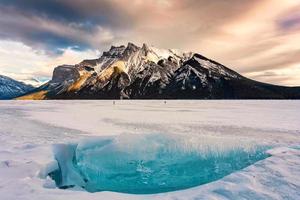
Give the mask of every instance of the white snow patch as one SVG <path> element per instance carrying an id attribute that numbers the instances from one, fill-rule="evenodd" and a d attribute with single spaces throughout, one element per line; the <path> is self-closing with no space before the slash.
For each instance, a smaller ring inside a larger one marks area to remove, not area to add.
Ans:
<path id="1" fill-rule="evenodd" d="M 56 200 L 71 199 L 75 200 L 124 199 L 206 199 L 286 199 L 298 200 L 300 196 L 300 150 L 292 147 L 300 147 L 300 112 L 300 101 L 165 101 L 115 101 L 115 105 L 110 101 L 5 101 L 0 103 L 0 198 L 4 200 Z M 280 147 L 268 151 L 272 156 L 222 179 L 202 186 L 180 191 L 151 195 L 132 195 L 108 192 L 89 193 L 79 188 L 75 188 L 71 190 L 61 190 L 54 187 L 53 182 L 49 178 L 43 179 L 48 170 L 57 167 L 53 162 L 47 166 L 49 162 L 53 161 L 52 144 L 72 142 L 79 139 L 88 138 L 92 135 L 117 135 L 123 133 L 139 134 L 144 133 L 197 134 L 203 136 L 223 137 L 227 140 L 251 140 L 258 144 L 270 144 Z"/>

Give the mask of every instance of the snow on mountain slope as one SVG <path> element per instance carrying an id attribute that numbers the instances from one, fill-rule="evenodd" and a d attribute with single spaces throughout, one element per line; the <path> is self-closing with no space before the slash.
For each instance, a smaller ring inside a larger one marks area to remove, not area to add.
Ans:
<path id="1" fill-rule="evenodd" d="M 33 90 L 33 86 L 27 85 L 21 82 L 17 81 L 5 76 L 0 75 L 0 99 L 10 99 L 24 94 L 32 90 Z"/>
<path id="2" fill-rule="evenodd" d="M 197 53 L 189 52 L 185 53 L 178 50 L 166 49 L 161 49 L 144 44 L 140 47 L 128 42 L 128 46 L 112 46 L 108 51 L 104 52 L 101 57 L 93 60 L 85 60 L 78 64 L 74 65 L 67 65 L 59 66 L 54 69 L 52 80 L 35 91 L 36 92 L 45 91 L 45 98 L 50 99 L 156 99 L 271 99 L 300 99 L 300 87 L 283 87 L 257 82 L 246 78 L 234 71 L 215 61 L 209 59 Z M 122 63 L 122 70 L 116 70 L 120 68 L 120 63 Z M 103 75 L 107 74 L 104 82 Z"/>
<path id="3" fill-rule="evenodd" d="M 0 118 L 0 200 L 61 200 L 65 199 L 82 200 L 114 199 L 123 200 L 154 200 L 158 199 L 171 200 L 203 200 L 225 200 L 238 199 L 251 200 L 255 199 L 272 200 L 298 200 L 300 196 L 300 162 L 299 111 L 300 105 L 298 101 L 170 101 L 165 104 L 164 101 L 115 101 L 114 105 L 112 101 L 27 101 L 21 103 L 17 101 L 5 101 L 0 104 L 1 113 Z M 128 135 L 141 135 L 155 133 L 162 136 L 166 134 L 179 134 L 187 140 L 192 144 L 198 145 L 192 141 L 208 143 L 212 142 L 222 146 L 234 144 L 243 145 L 249 141 L 264 145 L 274 145 L 274 149 L 267 151 L 272 156 L 233 173 L 223 178 L 207 184 L 188 189 L 165 193 L 145 195 L 133 195 L 108 191 L 89 193 L 78 187 L 66 189 L 58 189 L 53 181 L 47 175 L 47 171 L 56 168 L 52 144 L 71 144 L 88 139 L 93 140 L 97 136 L 119 135 L 131 142 L 132 137 L 125 137 Z"/>

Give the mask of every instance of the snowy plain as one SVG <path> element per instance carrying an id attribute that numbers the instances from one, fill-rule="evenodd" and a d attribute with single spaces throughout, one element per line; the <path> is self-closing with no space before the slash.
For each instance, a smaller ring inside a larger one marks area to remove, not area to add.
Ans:
<path id="1" fill-rule="evenodd" d="M 44 199 L 48 200 L 71 199 L 75 200 L 96 199 L 291 199 L 295 200 L 300 199 L 300 101 L 165 101 L 159 101 L 107 101 L 0 101 L 0 200 L 27 200 Z M 49 178 L 42 177 L 45 166 L 54 160 L 52 148 L 53 144 L 76 142 L 81 140 L 98 136 L 110 136 L 128 134 L 154 134 L 174 134 L 199 138 L 209 141 L 213 140 L 228 141 L 233 145 L 242 143 L 246 141 L 260 145 L 272 145 L 272 149 L 268 151 L 271 156 L 254 164 L 211 183 L 179 191 L 149 195 L 137 195 L 112 192 L 103 192 L 89 193 L 80 188 L 75 188 L 64 190 L 56 188 L 55 183 Z"/>

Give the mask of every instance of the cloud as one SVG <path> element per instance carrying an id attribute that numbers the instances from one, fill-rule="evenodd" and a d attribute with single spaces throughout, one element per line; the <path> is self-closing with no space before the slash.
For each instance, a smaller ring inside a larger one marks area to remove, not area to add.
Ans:
<path id="1" fill-rule="evenodd" d="M 0 40 L 0 49 L 1 61 L 0 74 L 9 76 L 18 80 L 22 80 L 29 79 L 36 77 L 41 78 L 51 78 L 53 68 L 59 65 L 66 64 L 76 64 L 85 59 L 91 59 L 99 56 L 99 52 L 91 50 L 81 51 L 77 51 L 70 48 L 61 50 L 63 53 L 59 55 L 55 55 L 49 56 L 46 52 L 41 50 L 39 51 L 34 50 L 33 48 L 22 43 L 21 42 L 7 41 Z"/>
<path id="2" fill-rule="evenodd" d="M 246 76 L 271 83 L 276 84 L 300 85 L 300 74 L 298 70 L 293 73 L 288 73 L 290 77 L 291 81 L 282 81 L 288 77 L 287 73 L 276 73 L 276 75 L 263 77 L 264 72 L 267 70 L 273 72 L 283 71 L 300 65 L 299 53 L 300 48 L 298 44 L 300 41 L 300 34 L 299 29 L 284 29 L 279 23 L 288 18 L 295 9 L 300 3 L 292 0 L 283 1 L 275 0 L 269 0 L 267 1 L 262 1 L 254 6 L 246 12 L 241 13 L 237 17 L 222 25 L 220 29 L 214 34 L 202 39 L 202 43 L 201 48 L 205 54 L 221 62 Z M 258 74 L 259 72 L 260 76 L 251 76 L 251 74 Z M 195 42 L 195 48 L 200 43 Z M 282 79 L 278 78 L 282 75 Z"/>
<path id="3" fill-rule="evenodd" d="M 265 82 L 269 82 L 278 85 L 279 83 L 283 85 L 296 86 L 300 86 L 294 83 L 300 82 L 299 81 L 300 69 L 300 65 L 298 64 L 294 65 L 292 65 L 288 68 L 282 69 L 277 69 L 269 71 L 269 70 L 257 72 L 246 73 L 247 76 L 252 78 L 258 80 Z"/>
<path id="4" fill-rule="evenodd" d="M 186 44 L 192 42 L 195 37 L 202 37 L 210 34 L 215 31 L 219 25 L 238 15 L 253 5 L 257 0 L 250 2 L 244 2 L 236 0 L 228 0 L 225 2 L 221 2 L 205 0 L 186 0 L 182 1 L 176 0 L 153 0 L 149 1 L 133 0 L 104 0 L 100 1 L 96 0 L 68 0 L 60 1 L 46 0 L 42 1 L 36 0 L 4 0 L 0 2 L 0 26 L 5 28 L 1 30 L 0 35 L 6 38 L 19 40 L 26 44 L 52 49 L 75 45 L 85 48 L 101 48 L 102 45 L 106 46 L 110 43 L 122 43 L 130 41 L 141 43 L 145 42 L 164 47 L 171 47 L 184 48 Z"/>
<path id="5" fill-rule="evenodd" d="M 300 49 L 299 45 L 300 41 L 300 2 L 293 0 L 254 0 L 250 1 L 236 0 L 219 1 L 215 0 L 79 0 L 26 0 L 1 0 L 0 5 L 0 40 L 6 40 L 15 41 L 37 52 L 43 52 L 39 59 L 44 60 L 48 63 L 52 60 L 67 55 L 69 51 L 85 53 L 106 50 L 111 45 L 125 44 L 130 41 L 140 45 L 145 42 L 163 48 L 176 48 L 188 51 L 198 52 L 218 61 L 243 74 L 262 81 L 279 84 L 300 85 L 300 73 L 287 73 L 287 70 L 293 69 L 300 64 L 299 56 Z M 26 59 L 20 56 L 20 64 L 14 68 L 29 69 L 32 65 L 25 60 L 21 66 L 21 58 Z M 0 62 L 0 71 L 5 67 L 5 59 L 1 55 Z M 291 81 L 286 81 L 289 76 Z"/>
<path id="6" fill-rule="evenodd" d="M 14 8 L 0 8 L 1 14 L 0 23 L 1 27 L 0 32 L 0 36 L 4 39 L 11 39 L 20 41 L 26 44 L 34 47 L 38 49 L 42 49 L 46 50 L 50 52 L 56 52 L 57 49 L 70 47 L 71 46 L 78 46 L 84 49 L 93 48 L 97 48 L 97 45 L 106 44 L 111 43 L 114 39 L 114 35 L 107 29 L 98 25 L 93 26 L 92 30 L 85 28 L 85 24 L 71 22 L 69 23 L 58 21 L 40 16 L 28 15 L 20 12 Z"/>

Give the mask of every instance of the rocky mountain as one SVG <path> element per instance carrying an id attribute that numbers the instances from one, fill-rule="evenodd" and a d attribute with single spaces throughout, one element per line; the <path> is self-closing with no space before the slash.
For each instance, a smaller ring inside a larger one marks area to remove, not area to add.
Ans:
<path id="1" fill-rule="evenodd" d="M 147 46 L 145 43 L 142 48 L 130 43 L 126 46 L 111 47 L 109 51 L 103 53 L 100 58 L 92 60 L 85 60 L 78 64 L 74 65 L 64 65 L 56 67 L 53 72 L 52 80 L 28 94 L 18 99 L 127 99 L 296 99 L 300 98 L 300 87 L 287 87 L 279 86 L 263 83 L 248 79 L 224 66 L 199 54 L 190 52 L 185 53 L 174 50 L 163 50 Z"/>
<path id="2" fill-rule="evenodd" d="M 25 94 L 33 90 L 35 88 L 30 85 L 27 85 L 23 83 L 10 78 L 5 76 L 0 75 L 0 99 L 11 99 Z"/>

